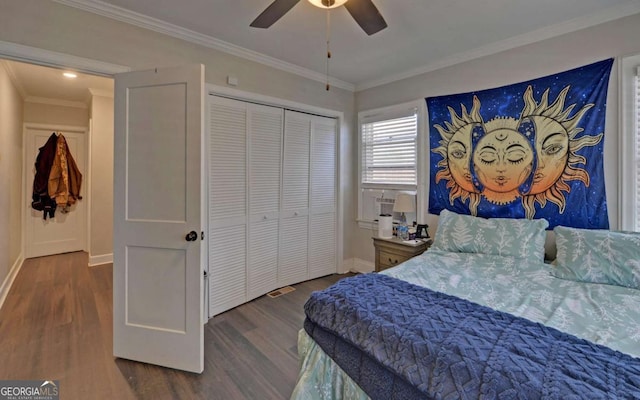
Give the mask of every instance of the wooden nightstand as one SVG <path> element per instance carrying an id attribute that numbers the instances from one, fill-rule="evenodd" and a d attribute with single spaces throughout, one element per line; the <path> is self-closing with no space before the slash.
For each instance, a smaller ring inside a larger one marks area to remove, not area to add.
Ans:
<path id="1" fill-rule="evenodd" d="M 373 237 L 376 254 L 375 259 L 375 271 L 378 272 L 395 266 L 413 257 L 421 254 L 429 248 L 432 242 L 432 239 L 425 239 L 414 245 L 409 243 L 405 243 L 400 239 L 396 238 L 388 239 Z"/>

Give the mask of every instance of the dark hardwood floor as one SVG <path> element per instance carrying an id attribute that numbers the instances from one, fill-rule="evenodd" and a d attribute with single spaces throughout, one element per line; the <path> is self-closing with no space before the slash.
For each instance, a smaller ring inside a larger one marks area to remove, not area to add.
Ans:
<path id="1" fill-rule="evenodd" d="M 112 264 L 88 268 L 86 253 L 78 252 L 25 260 L 21 269 L 0 312 L 0 379 L 26 379 L 59 380 L 61 399 L 268 399 L 288 399 L 298 374 L 297 334 L 303 323 L 303 304 L 313 290 L 321 290 L 345 276 L 333 275 L 295 285 L 296 291 L 276 298 L 262 297 L 213 318 L 205 325 L 205 372 L 200 375 L 114 358 L 112 352 Z"/>

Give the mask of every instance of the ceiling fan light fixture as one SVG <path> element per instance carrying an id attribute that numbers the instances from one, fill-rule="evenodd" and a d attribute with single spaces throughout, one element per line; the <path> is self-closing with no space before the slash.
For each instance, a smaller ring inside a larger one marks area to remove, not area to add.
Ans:
<path id="1" fill-rule="evenodd" d="M 310 3 L 317 7 L 325 9 L 330 9 L 339 7 L 343 5 L 348 1 L 346 0 L 308 0 Z"/>

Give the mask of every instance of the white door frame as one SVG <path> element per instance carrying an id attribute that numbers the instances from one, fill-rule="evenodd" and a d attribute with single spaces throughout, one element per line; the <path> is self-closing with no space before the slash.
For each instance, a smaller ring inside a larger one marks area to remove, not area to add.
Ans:
<path id="1" fill-rule="evenodd" d="M 23 62 L 36 65 L 58 68 L 68 68 L 85 73 L 113 78 L 114 74 L 131 71 L 130 67 L 71 55 L 34 47 L 22 45 L 10 42 L 0 41 L 0 58 Z"/>
<path id="2" fill-rule="evenodd" d="M 30 210 L 33 178 L 30 173 L 31 169 L 25 168 L 29 161 L 35 162 L 35 159 L 31 160 L 27 160 L 26 148 L 27 136 L 27 130 L 32 129 L 59 131 L 66 133 L 76 133 L 85 135 L 84 146 L 85 157 L 83 165 L 77 165 L 84 177 L 84 197 L 88 199 L 82 210 L 85 219 L 83 237 L 84 235 L 83 251 L 88 251 L 89 235 L 89 217 L 90 201 L 89 192 L 90 184 L 89 163 L 90 157 L 89 138 L 89 128 L 86 126 L 78 126 L 36 123 L 28 123 L 23 123 L 22 144 L 22 164 L 23 168 L 22 173 L 23 190 L 22 191 L 22 204 L 25 206 L 22 210 L 22 242 L 21 251 L 25 258 L 27 257 L 27 227 Z"/>

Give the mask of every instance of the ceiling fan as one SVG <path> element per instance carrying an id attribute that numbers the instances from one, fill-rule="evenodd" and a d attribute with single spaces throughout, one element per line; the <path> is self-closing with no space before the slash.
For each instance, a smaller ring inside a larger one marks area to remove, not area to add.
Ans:
<path id="1" fill-rule="evenodd" d="M 376 7 L 371 0 L 307 0 L 311 3 L 318 7 L 326 9 L 335 8 L 344 5 L 348 11 L 358 24 L 368 35 L 372 35 L 387 27 L 387 24 Z M 300 0 L 274 0 L 250 25 L 251 27 L 264 28 L 268 28 L 288 12 L 291 8 L 297 4 Z"/>

